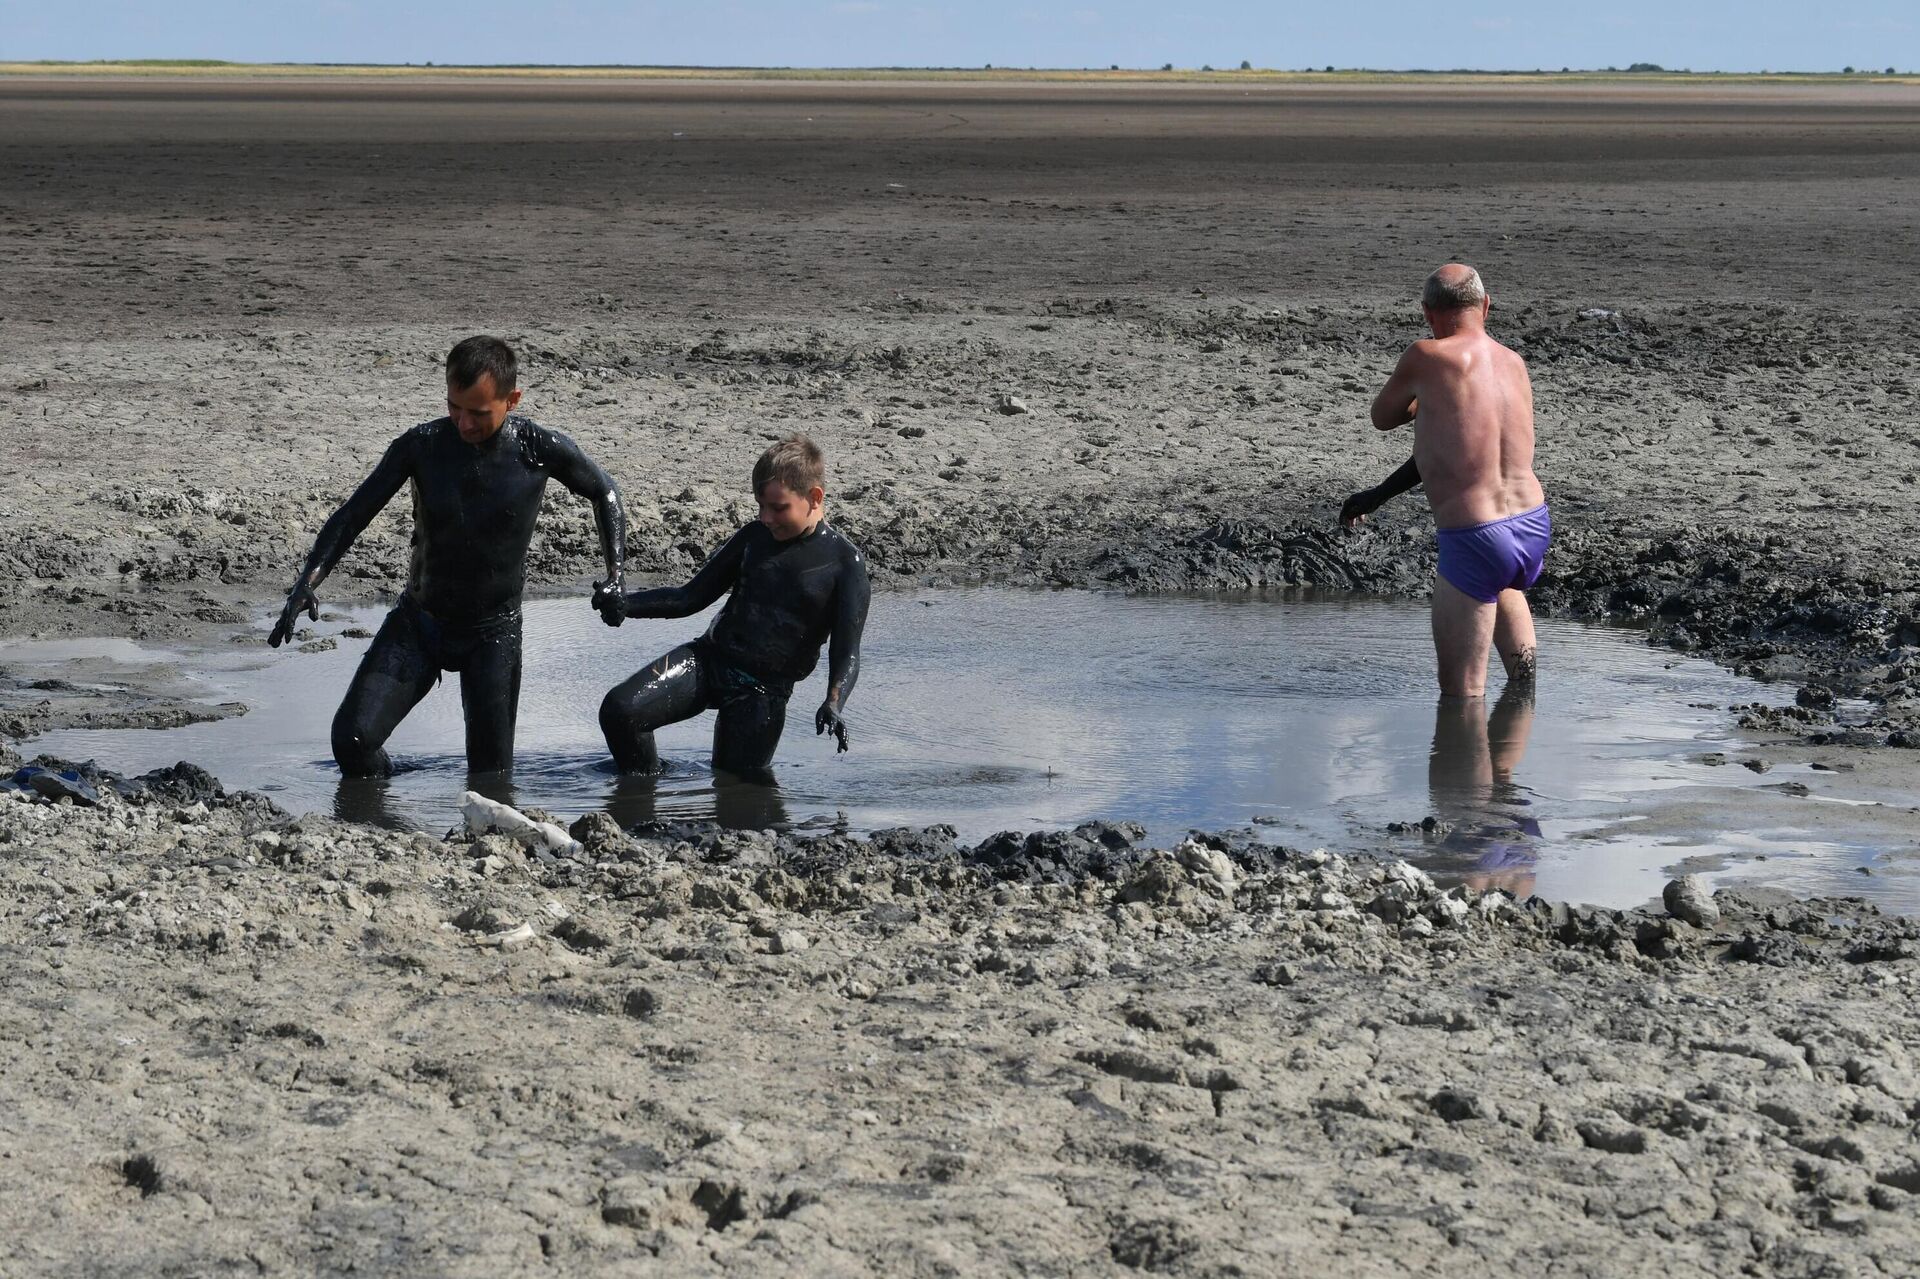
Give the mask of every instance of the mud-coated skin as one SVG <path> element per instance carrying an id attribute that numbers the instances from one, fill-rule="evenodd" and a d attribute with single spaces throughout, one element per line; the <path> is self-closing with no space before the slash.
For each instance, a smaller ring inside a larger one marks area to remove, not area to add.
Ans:
<path id="1" fill-rule="evenodd" d="M 829 647 L 828 691 L 815 721 L 818 732 L 832 731 L 847 748 L 842 712 L 858 678 L 860 642 L 871 597 L 862 553 L 824 521 L 800 537 L 781 543 L 762 523 L 744 525 L 684 586 L 659 588 L 626 594 L 623 613 L 629 617 L 669 618 L 695 615 L 730 590 L 730 599 L 700 641 L 676 649 L 612 690 L 602 703 L 600 724 L 622 772 L 652 772 L 659 767 L 652 731 L 712 707 L 721 710 L 716 726 L 714 764 L 734 773 L 765 769 L 777 744 L 791 687 L 814 671 L 823 645 Z"/>
<path id="2" fill-rule="evenodd" d="M 517 605 L 480 623 L 448 624 L 435 618 L 404 595 L 386 618 L 360 664 L 332 723 L 332 751 L 344 775 L 351 777 L 387 776 L 393 769 L 383 744 L 402 720 L 448 670 L 460 674 L 468 768 L 471 773 L 498 773 L 511 768 L 521 673 L 521 612 Z"/>
<path id="3" fill-rule="evenodd" d="M 653 730 L 711 709 L 717 710 L 712 759 L 714 768 L 748 779 L 764 780 L 782 732 L 792 683 L 760 680 L 723 662 L 704 639 L 677 647 L 610 691 L 603 700 L 599 720 L 617 767 L 622 774 L 652 774 L 661 771 Z"/>
<path id="4" fill-rule="evenodd" d="M 549 477 L 592 502 L 608 580 L 619 580 L 624 562 L 625 526 L 617 485 L 569 437 L 512 414 L 495 434 L 478 445 L 465 444 L 448 418 L 416 426 L 393 441 L 371 474 L 323 526 L 295 588 L 312 591 L 321 584 L 356 538 L 403 485 L 411 482 L 414 514 L 411 561 L 406 593 L 436 618 L 453 623 L 480 621 L 519 605 L 524 590 L 526 556 Z"/>
<path id="5" fill-rule="evenodd" d="M 406 590 L 365 654 L 333 723 L 332 743 L 336 761 L 348 776 L 381 776 L 392 770 L 383 742 L 446 670 L 460 672 L 469 770 L 482 774 L 511 768 L 521 666 L 521 607 L 527 551 L 549 477 L 593 502 L 608 582 L 620 582 L 624 556 L 624 518 L 616 485 L 568 437 L 512 415 L 492 437 L 476 446 L 464 442 L 448 418 L 424 424 L 396 438 L 371 474 L 324 526 L 289 599 L 289 617 L 326 577 L 353 542 L 404 483 L 411 484 L 414 510 L 413 551 Z M 290 626 L 284 617 L 274 639 Z"/>
<path id="6" fill-rule="evenodd" d="M 1344 503 L 1339 518 L 1343 524 L 1350 524 L 1360 518 L 1371 514 L 1389 500 L 1420 485 L 1422 481 L 1416 459 L 1411 457 L 1375 487 L 1357 492 L 1349 496 Z"/>

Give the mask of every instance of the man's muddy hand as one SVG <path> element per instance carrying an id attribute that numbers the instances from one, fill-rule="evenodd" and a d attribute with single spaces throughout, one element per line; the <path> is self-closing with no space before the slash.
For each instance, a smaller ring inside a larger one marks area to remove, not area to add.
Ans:
<path id="1" fill-rule="evenodd" d="M 619 627 L 625 619 L 625 601 L 624 584 L 619 578 L 604 582 L 595 582 L 591 603 L 608 626 Z"/>
<path id="2" fill-rule="evenodd" d="M 320 615 L 318 601 L 304 579 L 295 585 L 289 594 L 282 612 L 268 639 L 270 647 L 278 647 L 292 638 L 298 623 L 300 613 L 305 610 L 310 620 L 317 621 Z"/>
<path id="3" fill-rule="evenodd" d="M 831 732 L 838 742 L 837 753 L 843 753 L 849 750 L 849 733 L 847 724 L 836 708 L 829 702 L 823 702 L 815 714 L 816 736 Z"/>
<path id="4" fill-rule="evenodd" d="M 1339 515 L 1339 521 L 1343 527 L 1352 528 L 1364 522 L 1366 517 L 1382 506 L 1382 499 L 1377 488 L 1368 488 L 1352 494 L 1343 503 Z"/>

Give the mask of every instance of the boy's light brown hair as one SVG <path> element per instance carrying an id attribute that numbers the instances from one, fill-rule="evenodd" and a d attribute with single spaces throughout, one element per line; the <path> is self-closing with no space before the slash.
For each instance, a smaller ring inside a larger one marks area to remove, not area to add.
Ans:
<path id="1" fill-rule="evenodd" d="M 825 468 L 823 452 L 806 434 L 796 432 L 776 442 L 763 453 L 754 466 L 752 476 L 753 492 L 757 497 L 769 481 L 777 481 L 791 493 L 804 497 L 816 486 L 824 490 Z"/>

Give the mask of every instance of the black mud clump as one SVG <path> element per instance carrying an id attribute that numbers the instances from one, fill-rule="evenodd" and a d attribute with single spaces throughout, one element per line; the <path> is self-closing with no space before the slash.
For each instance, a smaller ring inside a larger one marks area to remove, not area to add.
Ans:
<path id="1" fill-rule="evenodd" d="M 163 1180 L 161 1172 L 155 1160 L 147 1154 L 135 1154 L 122 1161 L 119 1172 L 126 1186 L 137 1191 L 142 1199 L 152 1196 L 162 1188 Z"/>
<path id="2" fill-rule="evenodd" d="M 206 770 L 183 760 L 167 768 L 156 769 L 133 779 L 133 786 L 144 790 L 151 801 L 189 805 L 195 802 L 213 804 L 225 798 L 225 792 L 218 779 Z"/>
<path id="3" fill-rule="evenodd" d="M 1683 960 L 1789 968 L 1829 963 L 1837 959 L 1854 965 L 1920 956 L 1920 919 L 1885 915 L 1872 903 L 1860 898 L 1795 899 L 1783 891 L 1770 889 L 1723 889 L 1712 897 L 1721 914 L 1709 927 L 1694 927 L 1658 909 L 1618 910 L 1531 899 L 1519 904 L 1522 917 L 1549 939 L 1566 947 L 1658 962 Z"/>
<path id="4" fill-rule="evenodd" d="M 39 771 L 64 780 L 63 790 L 71 796 L 88 795 L 94 803 L 108 794 L 131 806 L 190 807 L 195 804 L 242 810 L 263 824 L 285 822 L 290 816 L 265 795 L 243 791 L 228 795 L 217 777 L 199 766 L 184 761 L 131 777 L 103 768 L 94 761 L 75 762 L 42 753 L 23 767 L 26 772 Z M 31 777 L 20 783 L 7 782 L 23 770 L 13 770 L 0 780 L 12 789 L 33 789 Z M 51 803 L 60 796 L 51 793 L 44 795 Z"/>
<path id="5" fill-rule="evenodd" d="M 1143 854 L 1137 846 L 1145 836 L 1144 828 L 1132 823 L 1088 822 L 1069 832 L 998 833 L 965 853 L 963 860 L 988 872 L 994 879 L 1017 882 L 1070 884 L 1091 880 L 1115 882 L 1124 878 L 1142 862 Z"/>
<path id="6" fill-rule="evenodd" d="M 958 844 L 955 828 L 948 825 L 880 830 L 870 835 L 735 832 L 711 823 L 643 823 L 630 829 L 635 842 L 676 846 L 684 859 L 711 865 L 766 863 L 805 880 L 870 870 L 877 862 L 910 871 L 915 867 L 943 867 L 980 882 L 1073 886 L 1088 884 L 1118 885 L 1134 878 L 1157 853 L 1145 844 L 1147 830 L 1136 822 L 1085 821 L 1070 831 L 1000 832 L 971 847 Z M 1196 834 L 1191 838 L 1226 855 L 1244 874 L 1264 873 L 1283 863 L 1292 854 L 1278 846 L 1262 844 L 1242 834 Z"/>
<path id="7" fill-rule="evenodd" d="M 1092 881 L 1112 885 L 1131 881 L 1163 851 L 1145 846 L 1146 830 L 1135 822 L 1088 821 L 1068 832 L 1000 833 L 961 854 L 963 862 L 987 871 L 994 879 L 1032 884 L 1077 884 Z M 1211 833 L 1194 831 L 1188 838 L 1192 843 L 1225 855 L 1242 875 L 1270 874 L 1298 855 L 1291 850 L 1254 840 L 1244 833 Z"/>

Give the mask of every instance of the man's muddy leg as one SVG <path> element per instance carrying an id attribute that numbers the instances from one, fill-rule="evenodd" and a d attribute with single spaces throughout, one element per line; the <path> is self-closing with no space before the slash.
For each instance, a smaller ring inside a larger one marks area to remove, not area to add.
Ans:
<path id="1" fill-rule="evenodd" d="M 1510 684 L 1533 683 L 1536 673 L 1536 635 L 1529 604 L 1523 591 L 1509 589 L 1501 592 L 1496 603 L 1496 617 L 1493 634 L 1493 644 L 1500 655 Z"/>
<path id="2" fill-rule="evenodd" d="M 487 639 L 467 659 L 460 673 L 468 766 L 469 774 L 507 773 L 512 767 L 522 663 L 520 626 L 516 623 L 508 632 Z"/>
<path id="3" fill-rule="evenodd" d="M 1436 653 L 1440 691 L 1446 697 L 1479 697 L 1484 695 L 1488 655 L 1495 625 L 1496 605 L 1479 601 L 1465 594 L 1442 577 L 1436 577 L 1432 601 L 1432 627 Z"/>
<path id="4" fill-rule="evenodd" d="M 625 774 L 649 774 L 659 772 L 659 757 L 653 734 L 656 728 L 693 717 L 707 707 L 705 680 L 698 654 L 693 645 L 680 645 L 610 691 L 603 700 L 599 714 L 600 725 L 618 770 Z"/>
<path id="5" fill-rule="evenodd" d="M 390 775 L 393 767 L 383 745 L 391 733 L 440 678 L 439 666 L 428 658 L 423 641 L 407 610 L 398 608 L 390 612 L 362 660 L 333 721 L 331 733 L 333 755 L 346 777 L 374 777 Z"/>

